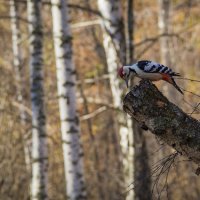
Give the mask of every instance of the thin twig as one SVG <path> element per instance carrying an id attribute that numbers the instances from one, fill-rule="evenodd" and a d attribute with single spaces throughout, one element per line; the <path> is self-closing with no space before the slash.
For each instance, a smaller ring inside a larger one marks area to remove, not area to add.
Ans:
<path id="1" fill-rule="evenodd" d="M 85 83 L 89 84 L 93 84 L 97 82 L 102 81 L 109 79 L 109 74 L 104 74 L 104 75 L 92 78 L 86 78 L 81 81 L 79 80 L 77 81 L 77 85 L 79 85 L 83 83 L 85 84 Z"/>
<path id="2" fill-rule="evenodd" d="M 87 27 L 87 26 L 100 25 L 100 19 L 96 19 L 96 20 L 85 21 L 72 24 L 71 26 L 73 29 Z"/>
<path id="3" fill-rule="evenodd" d="M 145 39 L 139 42 L 134 44 L 134 47 L 140 46 L 148 42 L 152 42 L 153 43 L 157 41 L 162 37 L 176 37 L 183 41 L 183 37 L 182 39 L 179 34 L 173 33 L 162 33 L 164 34 L 160 34 L 154 37 L 149 38 L 145 38 Z"/>
<path id="4" fill-rule="evenodd" d="M 174 79 L 188 80 L 194 82 L 200 82 L 200 80 L 197 80 L 183 77 L 174 77 Z"/>
<path id="5" fill-rule="evenodd" d="M 194 110 L 189 114 L 192 115 L 197 109 L 198 111 L 198 108 L 200 104 L 200 101 L 194 108 Z"/>
<path id="6" fill-rule="evenodd" d="M 187 90 L 181 87 L 180 87 L 183 91 L 193 94 L 195 96 L 200 97 L 200 95 L 193 92 Z"/>
<path id="7" fill-rule="evenodd" d="M 81 121 L 88 120 L 88 119 L 96 117 L 98 115 L 103 112 L 107 110 L 107 107 L 105 106 L 103 106 L 99 108 L 93 112 L 82 116 L 80 118 Z"/>

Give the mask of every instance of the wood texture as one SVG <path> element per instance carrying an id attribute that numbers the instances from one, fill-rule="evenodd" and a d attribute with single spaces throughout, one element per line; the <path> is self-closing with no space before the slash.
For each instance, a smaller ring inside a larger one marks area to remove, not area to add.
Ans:
<path id="1" fill-rule="evenodd" d="M 200 122 L 183 112 L 179 107 L 168 101 L 168 100 L 150 81 L 142 80 L 139 85 L 134 87 L 125 97 L 123 103 L 123 109 L 137 121 L 143 129 L 147 130 L 148 129 L 155 135 L 160 139 L 178 151 L 182 155 L 186 156 L 193 161 L 198 164 L 200 163 Z"/>

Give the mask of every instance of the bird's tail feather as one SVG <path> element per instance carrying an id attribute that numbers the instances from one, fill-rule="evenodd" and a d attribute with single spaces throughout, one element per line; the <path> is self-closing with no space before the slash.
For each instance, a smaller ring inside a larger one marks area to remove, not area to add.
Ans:
<path id="1" fill-rule="evenodd" d="M 172 84 L 183 96 L 183 92 L 180 88 L 176 83 L 174 79 L 172 78 L 171 77 Z"/>

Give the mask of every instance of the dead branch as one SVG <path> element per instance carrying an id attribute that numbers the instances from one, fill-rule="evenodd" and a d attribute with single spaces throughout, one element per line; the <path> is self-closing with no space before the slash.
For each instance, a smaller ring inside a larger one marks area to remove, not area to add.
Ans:
<path id="1" fill-rule="evenodd" d="M 80 117 L 81 122 L 82 121 L 90 119 L 95 117 L 99 114 L 107 110 L 107 107 L 105 106 L 103 106 L 99 108 L 93 112 Z"/>
<path id="2" fill-rule="evenodd" d="M 142 80 L 139 85 L 140 86 L 135 86 L 125 97 L 123 103 L 124 111 L 131 115 L 144 129 L 148 129 L 160 139 L 175 149 L 181 154 L 188 157 L 191 160 L 200 165 L 200 122 L 185 113 L 178 107 L 169 101 L 151 82 Z"/>

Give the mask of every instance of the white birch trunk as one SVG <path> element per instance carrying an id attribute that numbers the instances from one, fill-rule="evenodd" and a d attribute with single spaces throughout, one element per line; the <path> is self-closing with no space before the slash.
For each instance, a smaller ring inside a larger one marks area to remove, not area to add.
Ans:
<path id="1" fill-rule="evenodd" d="M 119 77 L 117 77 L 117 72 L 120 65 L 125 64 L 125 58 L 126 54 L 125 41 L 123 26 L 123 22 L 121 9 L 121 5 L 119 0 L 98 0 L 98 6 L 101 13 L 103 17 L 102 19 L 103 37 L 103 42 L 107 60 L 108 70 L 114 106 L 121 109 L 122 107 L 122 99 L 121 101 L 122 90 L 119 85 Z M 122 114 L 118 114 L 117 117 L 118 124 L 120 137 L 120 143 L 123 155 L 122 158 L 125 174 L 125 186 L 129 185 L 133 181 L 134 175 L 134 160 L 133 135 L 132 124 L 131 119 Z M 133 190 L 128 193 L 127 199 L 134 199 L 134 194 Z"/>
<path id="2" fill-rule="evenodd" d="M 170 12 L 169 14 L 170 8 L 170 0 L 158 0 L 159 8 L 158 25 L 159 30 L 160 34 L 166 34 L 166 36 L 161 37 L 160 40 L 160 44 L 161 58 L 161 62 L 165 65 L 170 67 L 171 63 L 170 57 L 169 44 L 169 37 L 167 35 L 169 32 L 169 18 Z"/>
<path id="3" fill-rule="evenodd" d="M 117 76 L 117 70 L 122 63 L 125 64 L 125 40 L 123 32 L 123 28 L 122 15 L 120 8 L 120 1 L 118 0 L 98 0 L 98 6 L 101 13 L 103 17 L 102 21 L 103 35 L 103 42 L 107 60 L 108 70 L 110 78 L 111 88 L 113 96 L 113 100 L 114 106 L 119 107 L 121 107 L 121 98 L 122 92 L 119 87 L 119 80 Z"/>
<path id="4" fill-rule="evenodd" d="M 80 135 L 79 118 L 77 114 L 76 101 L 76 89 L 75 87 L 76 83 L 75 70 L 73 61 L 72 56 L 73 55 L 72 48 L 72 39 L 69 22 L 68 9 L 66 5 L 69 1 L 61 0 L 51 0 L 52 5 L 53 27 L 54 43 L 56 59 L 57 77 L 57 83 L 59 102 L 60 114 L 61 126 L 62 140 L 64 160 L 65 174 L 67 197 L 71 200 L 80 200 L 86 199 L 86 190 L 84 181 L 83 160 L 83 153 L 82 148 L 80 142 Z"/>
<path id="5" fill-rule="evenodd" d="M 44 200 L 48 199 L 47 190 L 47 186 L 48 180 L 47 181 L 48 160 L 47 141 L 46 126 L 45 128 L 46 118 L 44 108 L 44 100 L 43 77 L 43 60 L 42 56 L 43 38 L 42 26 L 41 19 L 42 21 L 41 12 L 41 0 L 27 0 L 28 11 L 29 29 L 30 38 L 29 36 L 30 50 L 30 72 L 31 92 L 32 114 L 32 172 L 31 195 L 31 200 Z"/>
<path id="6" fill-rule="evenodd" d="M 10 0 L 10 11 L 11 23 L 12 39 L 13 59 L 13 63 L 16 81 L 16 86 L 17 92 L 16 90 L 17 96 L 17 102 L 18 100 L 20 106 L 19 109 L 20 119 L 22 126 L 23 129 L 26 124 L 26 115 L 25 111 L 23 107 L 24 101 L 23 96 L 23 92 L 22 71 L 21 73 L 22 65 L 22 59 L 20 43 L 20 32 L 18 19 L 18 15 L 17 6 L 15 0 Z M 25 133 L 23 133 L 24 139 L 24 145 L 25 161 L 28 172 L 30 172 L 30 147 L 31 145 L 29 140 L 25 137 Z"/>

